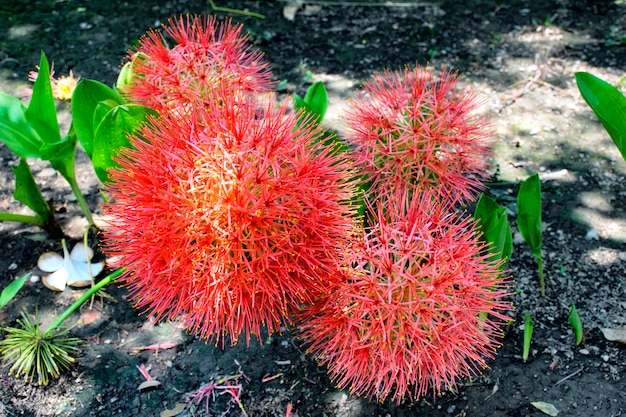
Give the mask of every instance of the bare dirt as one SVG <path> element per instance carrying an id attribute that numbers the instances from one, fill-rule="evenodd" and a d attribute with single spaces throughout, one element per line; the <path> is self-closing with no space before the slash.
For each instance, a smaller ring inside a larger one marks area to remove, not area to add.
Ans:
<path id="1" fill-rule="evenodd" d="M 72 332 L 85 341 L 75 366 L 60 378 L 44 388 L 8 377 L 6 368 L 0 374 L 0 416 L 156 416 L 188 401 L 187 393 L 240 372 L 241 403 L 248 416 L 285 416 L 291 403 L 291 416 L 545 416 L 530 403 L 540 401 L 554 405 L 561 416 L 626 416 L 626 351 L 624 345 L 605 340 L 600 328 L 626 328 L 626 163 L 578 93 L 574 80 L 575 71 L 589 71 L 617 85 L 626 72 L 626 6 L 623 1 L 562 0 L 545 1 L 389 2 L 368 6 L 349 1 L 302 5 L 292 22 L 284 17 L 285 1 L 215 1 L 219 4 L 264 14 L 265 20 L 233 15 L 233 19 L 244 23 L 256 47 L 264 51 L 284 94 L 303 93 L 311 82 L 324 80 L 331 96 L 328 123 L 342 132 L 341 114 L 360 83 L 376 71 L 418 63 L 461 70 L 464 80 L 482 95 L 495 127 L 494 177 L 489 193 L 508 207 L 514 230 L 518 182 L 539 171 L 543 189 L 544 251 L 547 297 L 540 297 L 536 265 L 527 245 L 517 238 L 510 267 L 514 280 L 515 318 L 490 369 L 474 379 L 461 381 L 456 390 L 412 404 L 373 403 L 335 389 L 323 369 L 304 353 L 288 331 L 248 347 L 239 345 L 222 350 L 185 333 L 173 323 L 155 323 L 133 311 L 123 288 L 110 287 L 107 291 L 119 301 L 96 304 L 92 324 L 79 324 Z M 33 1 L 6 0 L 0 6 L 0 91 L 26 96 L 27 74 L 38 63 L 40 50 L 44 50 L 60 76 L 68 72 L 113 84 L 128 47 L 146 30 L 182 13 L 211 13 L 209 2 L 197 0 L 135 2 Z M 0 287 L 33 269 L 41 252 L 60 249 L 60 241 L 50 241 L 39 229 L 5 222 L 0 225 Z M 13 325 L 24 307 L 47 323 L 79 296 L 80 291 L 52 292 L 37 282 L 28 282 L 14 301 L 0 312 L 0 325 Z M 48 165 L 33 161 L 33 171 L 47 198 L 53 198 L 60 221 L 72 243 L 80 239 L 85 223 L 68 186 Z M 0 148 L 0 210 L 28 213 L 12 196 L 14 179 L 10 168 L 17 159 L 3 144 Z M 244 414 L 225 394 L 211 400 L 207 410 L 204 403 L 185 408 L 178 416 Z M 96 214 L 101 199 L 98 182 L 84 156 L 79 150 L 78 180 Z M 525 363 L 521 359 L 523 314 L 530 313 L 535 323 L 530 359 Z M 586 332 L 583 344 L 577 347 L 567 319 L 571 303 L 577 306 Z M 136 368 L 143 364 L 162 385 L 153 391 L 137 391 L 144 379 Z M 163 341 L 178 342 L 174 348 L 155 351 L 134 349 Z M 61 116 L 67 127 L 68 107 L 60 105 Z"/>

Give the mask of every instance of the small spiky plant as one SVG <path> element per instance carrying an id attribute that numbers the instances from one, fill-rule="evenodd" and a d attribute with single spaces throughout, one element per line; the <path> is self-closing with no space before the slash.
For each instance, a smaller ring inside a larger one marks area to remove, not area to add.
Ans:
<path id="1" fill-rule="evenodd" d="M 21 312 L 22 319 L 17 320 L 19 327 L 5 327 L 6 338 L 0 342 L 0 353 L 3 357 L 3 362 L 10 365 L 9 374 L 22 375 L 30 382 L 36 373 L 38 385 L 47 385 L 50 378 L 58 378 L 63 370 L 68 369 L 75 359 L 71 355 L 79 350 L 77 346 L 81 343 L 80 339 L 69 336 L 70 328 L 57 328 L 50 331 L 42 331 L 39 324 L 31 319 L 25 312 Z"/>
<path id="2" fill-rule="evenodd" d="M 58 378 L 63 370 L 67 370 L 74 361 L 73 355 L 79 351 L 78 345 L 82 342 L 80 339 L 68 336 L 72 327 L 63 327 L 62 323 L 77 309 L 86 301 L 121 274 L 123 270 L 118 270 L 113 272 L 92 287 L 58 317 L 46 330 L 42 331 L 37 320 L 33 321 L 27 313 L 21 312 L 22 319 L 17 320 L 18 327 L 5 327 L 1 329 L 6 333 L 4 340 L 0 341 L 0 354 L 2 358 L 3 366 L 10 366 L 9 374 L 14 374 L 18 377 L 23 376 L 31 382 L 36 374 L 39 385 L 47 385 L 51 377 Z"/>

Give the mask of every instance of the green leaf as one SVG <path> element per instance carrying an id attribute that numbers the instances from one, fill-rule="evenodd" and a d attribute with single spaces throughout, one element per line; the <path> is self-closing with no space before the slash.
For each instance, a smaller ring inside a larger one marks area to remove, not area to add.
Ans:
<path id="1" fill-rule="evenodd" d="M 138 62 L 142 62 L 147 60 L 148 56 L 141 52 L 138 52 L 133 55 L 132 59 L 123 66 L 116 82 L 116 87 L 118 91 L 123 91 L 127 90 L 129 86 L 133 85 L 133 79 L 137 76 L 135 73 L 135 68 Z"/>
<path id="2" fill-rule="evenodd" d="M 533 328 L 534 328 L 532 319 L 529 313 L 525 313 L 524 320 L 523 353 L 522 358 L 525 363 L 528 358 L 530 351 L 530 346 L 533 332 Z"/>
<path id="3" fill-rule="evenodd" d="M 307 91 L 304 98 L 304 102 L 306 102 L 308 111 L 311 112 L 319 117 L 319 120 L 323 120 L 325 116 L 327 110 L 328 104 L 328 100 L 327 91 L 322 81 L 318 81 L 312 85 Z"/>
<path id="4" fill-rule="evenodd" d="M 25 115 L 26 107 L 19 99 L 4 93 L 0 93 L 0 140 L 8 146 L 14 153 L 23 158 L 39 158 L 39 148 L 43 142 L 36 130 L 28 122 Z"/>
<path id="5" fill-rule="evenodd" d="M 307 91 L 304 98 L 302 98 L 295 93 L 293 97 L 295 111 L 303 111 L 300 121 L 304 120 L 308 117 L 313 117 L 314 123 L 319 124 L 323 120 L 327 110 L 328 104 L 328 99 L 327 92 L 323 83 L 321 82 L 315 82 Z"/>
<path id="6" fill-rule="evenodd" d="M 24 158 L 22 158 L 17 166 L 13 166 L 12 168 L 16 178 L 14 197 L 16 200 L 23 203 L 36 213 L 40 217 L 47 222 L 53 214 L 50 207 L 42 195 L 39 188 L 35 182 L 28 164 Z"/>
<path id="7" fill-rule="evenodd" d="M 621 153 L 623 158 L 626 160 L 626 97 L 618 90 L 608 83 L 586 72 L 577 72 L 575 76 L 578 87 L 583 97 L 595 113 L 603 126 L 607 131 L 611 137 Z"/>
<path id="8" fill-rule="evenodd" d="M 54 143 L 44 143 L 40 150 L 41 154 L 41 158 L 50 162 L 54 169 L 58 171 L 70 183 L 75 177 L 75 173 L 74 169 L 75 163 L 75 155 L 77 140 L 71 129 L 70 128 L 70 133 L 62 139 Z"/>
<path id="9" fill-rule="evenodd" d="M 114 159 L 121 149 L 126 147 L 130 147 L 129 135 L 137 131 L 142 124 L 147 120 L 148 116 L 158 117 L 158 113 L 154 110 L 144 106 L 131 104 L 117 106 L 109 111 L 96 129 L 94 140 L 94 150 L 92 159 L 95 171 L 99 178 L 104 184 L 108 179 L 107 169 L 118 166 Z"/>
<path id="10" fill-rule="evenodd" d="M 50 69 L 44 53 L 42 51 L 39 67 L 38 75 L 33 87 L 33 91 L 30 103 L 25 112 L 26 119 L 37 132 L 42 141 L 46 143 L 53 143 L 61 140 L 60 132 L 57 118 L 55 101 L 54 100 L 50 80 Z"/>
<path id="11" fill-rule="evenodd" d="M 28 278 L 32 273 L 28 273 L 23 276 L 19 278 L 14 280 L 8 285 L 4 288 L 0 294 L 0 307 L 6 306 L 15 296 L 22 287 Z"/>
<path id="12" fill-rule="evenodd" d="M 99 103 L 105 101 L 110 101 L 113 103 L 108 107 L 113 107 L 124 103 L 122 97 L 114 90 L 104 84 L 97 81 L 84 79 L 79 82 L 74 91 L 71 102 L 72 108 L 73 125 L 78 139 L 88 156 L 92 159 L 94 135 L 97 125 L 102 118 L 98 118 L 98 123 L 94 124 L 94 114 Z"/>
<path id="13" fill-rule="evenodd" d="M 574 304 L 571 304 L 570 312 L 568 317 L 568 321 L 571 325 L 576 339 L 576 345 L 580 345 L 582 343 L 584 334 L 582 322 L 576 308 Z"/>
<path id="14" fill-rule="evenodd" d="M 510 257 L 512 252 L 512 235 L 508 219 L 506 208 L 500 207 L 496 201 L 484 194 L 482 194 L 475 209 L 474 217 L 477 221 L 478 228 L 482 233 L 482 240 L 489 244 L 489 252 L 495 255 L 489 259 L 493 261 L 505 260 L 501 267 L 503 268 Z"/>
<path id="15" fill-rule="evenodd" d="M 521 184 L 518 196 L 518 227 L 521 234 L 524 239 L 530 246 L 533 254 L 537 259 L 541 258 L 542 241 L 541 218 L 541 186 L 538 174 L 534 174 Z"/>

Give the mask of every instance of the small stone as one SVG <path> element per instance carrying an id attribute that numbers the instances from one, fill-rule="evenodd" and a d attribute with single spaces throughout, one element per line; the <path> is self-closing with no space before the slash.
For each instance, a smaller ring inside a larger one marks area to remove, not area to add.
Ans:
<path id="1" fill-rule="evenodd" d="M 590 353 L 590 351 L 584 348 L 582 349 L 580 349 L 579 352 L 580 353 L 584 355 L 589 355 Z"/>
<path id="2" fill-rule="evenodd" d="M 585 238 L 587 240 L 599 240 L 599 237 L 595 229 L 591 229 L 586 233 Z"/>
<path id="3" fill-rule="evenodd" d="M 39 282 L 41 278 L 37 275 L 32 275 L 29 279 L 29 280 L 31 283 L 35 283 Z"/>
<path id="4" fill-rule="evenodd" d="M 453 414 L 454 413 L 456 409 L 456 405 L 452 404 L 454 405 L 450 405 L 447 409 L 447 413 L 449 414 Z"/>
<path id="5" fill-rule="evenodd" d="M 608 354 L 603 354 L 601 357 L 604 362 L 608 362 L 610 358 Z"/>
<path id="6" fill-rule="evenodd" d="M 19 266 L 15 263 L 11 263 L 8 267 L 8 270 L 11 271 L 16 270 L 18 267 Z"/>

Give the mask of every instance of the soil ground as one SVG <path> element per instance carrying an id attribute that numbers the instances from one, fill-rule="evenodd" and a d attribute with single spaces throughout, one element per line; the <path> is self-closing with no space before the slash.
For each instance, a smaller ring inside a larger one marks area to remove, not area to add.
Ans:
<path id="1" fill-rule="evenodd" d="M 624 345 L 604 339 L 601 328 L 626 328 L 626 163 L 578 93 L 574 80 L 575 71 L 589 71 L 616 85 L 626 73 L 626 6 L 623 1 L 593 0 L 502 1 L 376 2 L 367 6 L 353 2 L 303 2 L 292 21 L 284 17 L 285 1 L 215 1 L 221 5 L 265 14 L 265 19 L 232 15 L 233 20 L 243 22 L 257 48 L 263 50 L 283 93 L 303 93 L 311 82 L 324 80 L 330 94 L 329 124 L 342 131 L 341 116 L 349 98 L 372 73 L 418 63 L 461 70 L 464 82 L 480 92 L 495 126 L 494 182 L 489 192 L 509 208 L 514 227 L 518 182 L 539 171 L 543 187 L 544 250 L 547 297 L 540 296 L 535 262 L 527 245 L 517 238 L 510 267 L 514 280 L 515 318 L 490 369 L 474 379 L 461 381 L 455 390 L 411 404 L 374 403 L 335 389 L 322 368 L 303 352 L 289 332 L 251 345 L 222 348 L 205 344 L 170 323 L 153 323 L 133 310 L 122 287 L 107 289 L 119 302 L 97 304 L 93 322 L 76 326 L 74 333 L 85 340 L 76 364 L 63 376 L 44 388 L 0 374 L 0 416 L 156 416 L 187 401 L 185 395 L 208 383 L 243 371 L 241 403 L 248 416 L 285 416 L 291 403 L 291 416 L 509 416 L 545 416 L 530 403 L 540 401 L 554 405 L 561 416 L 626 416 L 626 353 Z M 129 2 L 47 1 L 4 0 L 0 6 L 0 91 L 26 96 L 27 74 L 38 63 L 40 50 L 44 50 L 60 76 L 72 69 L 76 75 L 113 84 L 127 49 L 148 29 L 182 13 L 211 13 L 209 2 L 197 0 Z M 0 225 L 0 287 L 34 268 L 41 252 L 60 249 L 60 241 L 50 241 L 39 229 L 5 222 Z M 47 322 L 77 298 L 81 291 L 51 292 L 39 282 L 28 282 L 12 303 L 0 311 L 0 325 L 13 325 L 24 307 Z M 45 164 L 33 161 L 33 171 L 47 198 L 53 199 L 62 225 L 72 243 L 80 239 L 85 222 L 67 184 Z M 0 210 L 28 213 L 12 196 L 14 181 L 10 168 L 17 159 L 3 144 L 0 148 Z M 205 403 L 184 409 L 178 416 L 244 415 L 225 395 L 218 395 L 205 409 Z M 77 170 L 80 184 L 96 214 L 100 200 L 99 185 L 80 151 Z M 530 313 L 535 323 L 530 359 L 525 363 L 521 359 L 523 314 Z M 571 303 L 577 306 L 586 332 L 583 344 L 577 347 L 567 319 Z M 162 385 L 149 393 L 137 389 L 143 379 L 136 367 L 143 364 Z M 163 341 L 177 341 L 176 347 L 155 352 L 132 349 Z M 61 116 L 67 126 L 68 108 L 60 105 Z"/>

